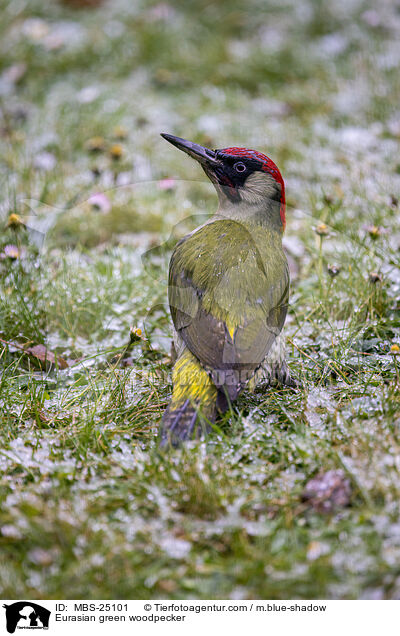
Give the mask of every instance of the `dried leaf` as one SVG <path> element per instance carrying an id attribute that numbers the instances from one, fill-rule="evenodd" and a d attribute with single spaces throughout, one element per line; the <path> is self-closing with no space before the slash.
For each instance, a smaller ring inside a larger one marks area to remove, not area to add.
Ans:
<path id="1" fill-rule="evenodd" d="M 46 365 L 57 365 L 60 369 L 64 369 L 69 366 L 67 361 L 61 357 L 57 356 L 43 345 L 39 344 L 31 347 L 25 348 L 24 351 Z"/>
<path id="2" fill-rule="evenodd" d="M 70 363 L 62 357 L 55 354 L 49 350 L 42 344 L 30 346 L 23 346 L 18 343 L 6 340 L 0 337 L 0 342 L 8 346 L 12 350 L 18 350 L 34 357 L 38 361 L 42 363 L 46 366 L 56 365 L 61 369 L 69 368 Z"/>

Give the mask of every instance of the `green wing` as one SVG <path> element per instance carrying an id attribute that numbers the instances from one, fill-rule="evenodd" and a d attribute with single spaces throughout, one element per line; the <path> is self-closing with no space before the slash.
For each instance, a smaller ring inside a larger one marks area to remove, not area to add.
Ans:
<path id="1" fill-rule="evenodd" d="M 169 274 L 169 301 L 172 318 L 176 329 L 189 349 L 210 372 L 217 387 L 226 389 L 230 399 L 234 399 L 263 361 L 283 326 L 287 311 L 289 288 L 289 276 L 286 259 L 281 246 L 281 237 L 263 228 L 250 228 L 233 220 L 217 220 L 202 227 L 178 243 L 171 258 Z"/>

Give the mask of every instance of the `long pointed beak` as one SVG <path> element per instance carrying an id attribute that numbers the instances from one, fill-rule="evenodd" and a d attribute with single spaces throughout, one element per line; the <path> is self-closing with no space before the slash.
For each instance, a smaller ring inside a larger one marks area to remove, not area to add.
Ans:
<path id="1" fill-rule="evenodd" d="M 162 137 L 203 165 L 207 165 L 211 166 L 217 163 L 215 151 L 173 135 L 164 133 L 160 133 Z"/>

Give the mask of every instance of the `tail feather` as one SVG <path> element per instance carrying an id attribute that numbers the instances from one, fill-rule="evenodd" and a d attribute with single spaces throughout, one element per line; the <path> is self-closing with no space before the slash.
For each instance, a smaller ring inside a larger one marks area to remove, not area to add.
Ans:
<path id="1" fill-rule="evenodd" d="M 171 401 L 162 419 L 160 435 L 160 447 L 172 446 L 176 447 L 186 440 L 201 437 L 212 429 L 210 425 L 215 421 L 216 413 L 217 389 L 208 374 L 189 350 L 185 349 L 176 362 L 173 371 L 173 392 Z"/>
<path id="2" fill-rule="evenodd" d="M 215 408 L 206 417 L 203 411 L 199 411 L 198 406 L 191 404 L 188 399 L 179 407 L 174 409 L 170 404 L 163 416 L 162 421 L 160 439 L 160 447 L 163 448 L 170 446 L 176 447 L 180 445 L 185 441 L 192 439 L 199 439 L 211 431 L 211 425 L 215 420 Z"/>

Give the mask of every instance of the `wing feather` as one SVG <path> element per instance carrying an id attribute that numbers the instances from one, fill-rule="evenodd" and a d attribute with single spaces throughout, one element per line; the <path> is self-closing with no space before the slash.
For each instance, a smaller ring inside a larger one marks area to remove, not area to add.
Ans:
<path id="1" fill-rule="evenodd" d="M 234 399 L 264 360 L 285 322 L 289 293 L 289 276 L 287 264 L 279 239 L 262 228 L 262 232 L 252 231 L 240 223 L 230 220 L 219 220 L 205 225 L 181 241 L 176 247 L 171 259 L 169 274 L 169 303 L 175 328 L 189 349 L 209 371 L 217 387 L 226 390 L 230 399 Z"/>

